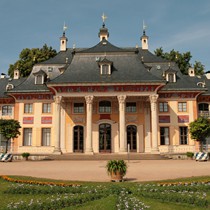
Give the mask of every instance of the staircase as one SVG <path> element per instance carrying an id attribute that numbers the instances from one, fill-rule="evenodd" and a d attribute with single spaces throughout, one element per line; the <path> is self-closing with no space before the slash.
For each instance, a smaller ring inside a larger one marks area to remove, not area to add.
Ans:
<path id="1" fill-rule="evenodd" d="M 75 154 L 66 153 L 68 154 L 56 155 L 50 155 L 45 158 L 47 160 L 84 160 L 82 161 L 91 160 L 113 160 L 111 159 L 120 160 L 169 160 L 169 158 L 159 154 L 148 154 L 138 153 L 124 154 L 111 154 L 109 153 L 88 155 L 86 154 Z"/>

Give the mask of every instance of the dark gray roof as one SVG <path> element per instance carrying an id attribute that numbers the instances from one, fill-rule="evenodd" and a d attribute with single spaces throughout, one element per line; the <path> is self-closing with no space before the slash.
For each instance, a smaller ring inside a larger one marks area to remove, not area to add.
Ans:
<path id="1" fill-rule="evenodd" d="M 12 84 L 14 87 L 14 88 L 23 82 L 26 78 L 15 79 L 7 78 L 0 78 L 0 91 L 1 89 L 0 94 L 0 98 L 6 98 L 8 97 L 6 93 L 6 87 L 8 84 Z"/>
<path id="2" fill-rule="evenodd" d="M 40 92 L 50 92 L 47 86 L 46 85 L 46 84 L 41 85 L 35 84 L 35 78 L 33 76 L 29 76 L 25 81 L 13 89 L 7 92 L 15 93 L 16 92 L 24 92 L 22 93 L 33 92 L 35 93 Z"/>
<path id="3" fill-rule="evenodd" d="M 112 71 L 111 75 L 100 75 L 100 68 L 97 61 L 97 54 L 85 54 L 79 53 L 74 56 L 72 61 L 67 70 L 61 75 L 56 78 L 47 84 L 70 83 L 116 83 L 116 82 L 120 83 L 139 82 L 152 83 L 156 82 L 161 83 L 163 82 L 162 78 L 159 78 L 147 71 L 147 70 L 142 63 L 138 55 L 139 54 L 125 52 L 120 54 L 106 54 L 106 59 L 113 62 L 112 65 Z M 104 58 L 102 55 L 101 57 L 102 61 Z"/>
<path id="4" fill-rule="evenodd" d="M 80 51 L 80 53 L 99 53 L 108 52 L 106 53 L 111 52 L 125 52 L 126 50 L 122 48 L 117 47 L 113 45 L 108 41 L 106 40 L 102 40 L 102 41 L 98 43 L 98 44 L 91 48 L 90 48 Z"/>
<path id="5" fill-rule="evenodd" d="M 43 62 L 39 63 L 39 65 L 42 64 L 64 64 L 68 63 L 69 64 L 71 63 L 73 50 L 69 48 L 65 51 L 60 51 L 55 57 L 51 58 L 50 59 Z M 69 59 L 66 59 L 67 58 Z"/>

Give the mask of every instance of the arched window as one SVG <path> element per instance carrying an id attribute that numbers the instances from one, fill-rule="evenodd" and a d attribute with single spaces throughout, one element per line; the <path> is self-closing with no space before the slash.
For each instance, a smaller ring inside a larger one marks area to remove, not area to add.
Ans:
<path id="1" fill-rule="evenodd" d="M 99 113 L 110 113 L 111 111 L 111 102 L 109 101 L 100 101 L 99 104 Z"/>

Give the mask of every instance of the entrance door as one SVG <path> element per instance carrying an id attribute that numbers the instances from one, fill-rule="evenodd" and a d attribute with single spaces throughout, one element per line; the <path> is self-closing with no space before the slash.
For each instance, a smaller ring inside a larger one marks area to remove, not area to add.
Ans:
<path id="1" fill-rule="evenodd" d="M 99 127 L 99 152 L 111 152 L 111 125 L 109 124 L 103 123 L 105 124 L 100 124 Z"/>
<path id="2" fill-rule="evenodd" d="M 137 152 L 137 127 L 134 125 L 131 125 L 127 126 L 127 144 L 131 145 L 130 146 L 130 151 L 133 152 Z"/>
<path id="3" fill-rule="evenodd" d="M 75 126 L 74 129 L 74 137 L 73 135 L 74 141 L 74 152 L 83 152 L 84 139 L 84 135 L 83 128 L 82 126 Z"/>

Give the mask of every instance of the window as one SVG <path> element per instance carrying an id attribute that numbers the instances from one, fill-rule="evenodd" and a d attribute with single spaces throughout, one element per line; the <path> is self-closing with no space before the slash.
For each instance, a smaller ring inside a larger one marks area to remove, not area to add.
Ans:
<path id="1" fill-rule="evenodd" d="M 51 113 L 51 103 L 43 103 L 42 106 L 42 113 Z"/>
<path id="2" fill-rule="evenodd" d="M 166 102 L 160 102 L 159 105 L 159 112 L 168 112 L 168 103 Z"/>
<path id="3" fill-rule="evenodd" d="M 74 103 L 74 113 L 84 113 L 84 103 Z"/>
<path id="4" fill-rule="evenodd" d="M 42 146 L 50 146 L 51 142 L 51 128 L 42 128 Z"/>
<path id="5" fill-rule="evenodd" d="M 24 113 L 32 113 L 33 111 L 33 104 L 24 104 Z"/>
<path id="6" fill-rule="evenodd" d="M 37 75 L 36 78 L 36 83 L 34 84 L 43 84 L 43 75 Z"/>
<path id="7" fill-rule="evenodd" d="M 188 127 L 179 127 L 180 142 L 181 145 L 184 145 L 188 143 Z"/>
<path id="8" fill-rule="evenodd" d="M 170 73 L 169 75 L 168 73 L 168 82 L 173 83 L 174 81 L 174 74 Z"/>
<path id="9" fill-rule="evenodd" d="M 179 102 L 178 105 L 178 111 L 181 112 L 186 112 L 187 110 L 187 103 L 185 102 Z"/>
<path id="10" fill-rule="evenodd" d="M 110 66 L 106 64 L 103 64 L 101 67 L 101 73 L 102 75 L 106 75 L 110 74 Z"/>
<path id="11" fill-rule="evenodd" d="M 102 113 L 110 113 L 111 111 L 111 102 L 109 101 L 103 101 L 99 102 L 99 112 Z"/>
<path id="12" fill-rule="evenodd" d="M 167 127 L 160 127 L 160 145 L 169 145 L 169 128 Z"/>
<path id="13" fill-rule="evenodd" d="M 32 146 L 32 128 L 24 128 L 23 133 L 23 146 Z"/>
<path id="14" fill-rule="evenodd" d="M 15 87 L 14 86 L 13 84 L 8 84 L 6 87 L 6 91 L 11 90 Z"/>
<path id="15" fill-rule="evenodd" d="M 198 105 L 199 107 L 199 111 L 209 111 L 209 104 L 205 103 L 202 103 Z"/>
<path id="16" fill-rule="evenodd" d="M 5 116 L 12 115 L 12 106 L 10 105 L 6 105 L 2 107 L 2 116 Z"/>
<path id="17" fill-rule="evenodd" d="M 126 105 L 126 112 L 136 112 L 136 103 L 134 102 L 127 102 Z"/>

